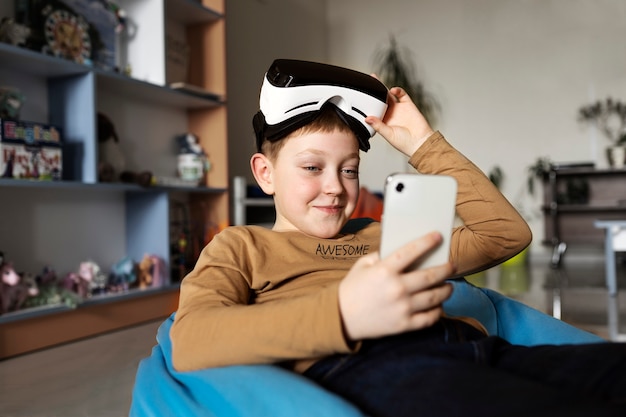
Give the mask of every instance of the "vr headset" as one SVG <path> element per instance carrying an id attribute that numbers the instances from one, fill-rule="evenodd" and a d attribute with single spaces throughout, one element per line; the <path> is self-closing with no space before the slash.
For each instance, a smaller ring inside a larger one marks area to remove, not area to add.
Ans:
<path id="1" fill-rule="evenodd" d="M 260 95 L 260 111 L 253 117 L 253 126 L 255 130 L 257 149 L 260 153 L 263 140 L 276 141 L 311 122 L 320 114 L 322 107 L 330 105 L 357 136 L 360 150 L 366 151 L 370 148 L 369 139 L 376 133 L 364 120 L 368 115 L 383 117 L 387 108 L 387 88 L 379 81 L 370 75 L 344 68 L 325 64 L 298 60 L 279 59 L 274 61 L 265 75 Z"/>

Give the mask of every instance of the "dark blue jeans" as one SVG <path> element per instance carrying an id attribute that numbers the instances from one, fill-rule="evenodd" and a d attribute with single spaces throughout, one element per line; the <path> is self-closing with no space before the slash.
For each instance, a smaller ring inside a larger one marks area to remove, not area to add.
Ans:
<path id="1" fill-rule="evenodd" d="M 467 324 L 455 320 L 444 319 L 429 329 L 367 341 L 357 353 L 349 355 L 337 355 L 321 360 L 306 371 L 304 375 L 356 405 L 366 414 L 373 417 L 434 416 L 450 417 L 570 416 L 626 416 L 626 344 L 608 343 L 577 345 L 524 347 L 512 345 L 498 337 L 487 337 Z"/>

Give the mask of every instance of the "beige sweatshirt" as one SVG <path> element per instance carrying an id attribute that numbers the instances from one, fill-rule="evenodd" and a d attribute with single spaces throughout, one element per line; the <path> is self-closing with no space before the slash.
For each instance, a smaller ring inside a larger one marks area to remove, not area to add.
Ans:
<path id="1" fill-rule="evenodd" d="M 302 371 L 317 359 L 336 353 L 348 353 L 358 349 L 359 344 L 352 344 L 344 338 L 338 302 L 338 284 L 359 256 L 378 251 L 380 238 L 380 223 L 374 222 L 355 233 L 344 234 L 332 239 L 318 239 L 295 231 L 278 232 L 255 226 L 239 226 L 227 228 L 217 235 L 203 250 L 194 269 L 182 282 L 179 307 L 171 332 L 174 367 L 180 371 L 231 365 L 289 362 L 296 371 Z M 421 173 L 450 175 L 456 178 L 458 185 L 456 212 L 465 224 L 453 230 L 451 242 L 451 259 L 456 265 L 460 276 L 498 264 L 516 254 L 530 243 L 531 233 L 525 221 L 477 167 L 457 151 L 437 131 L 408 161 Z"/>

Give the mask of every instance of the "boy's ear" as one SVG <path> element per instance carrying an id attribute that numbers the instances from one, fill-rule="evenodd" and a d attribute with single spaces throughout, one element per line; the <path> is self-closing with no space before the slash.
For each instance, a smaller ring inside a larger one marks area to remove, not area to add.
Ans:
<path id="1" fill-rule="evenodd" d="M 270 160 L 262 153 L 255 153 L 251 158 L 250 163 L 251 169 L 257 183 L 266 194 L 270 195 L 274 195 L 274 188 L 272 172 L 273 170 L 273 166 Z"/>

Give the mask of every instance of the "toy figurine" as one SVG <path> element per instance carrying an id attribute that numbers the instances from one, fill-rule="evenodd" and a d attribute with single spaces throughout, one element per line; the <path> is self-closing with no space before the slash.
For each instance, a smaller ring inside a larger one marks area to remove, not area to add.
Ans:
<path id="1" fill-rule="evenodd" d="M 106 275 L 102 273 L 100 268 L 94 261 L 86 261 L 80 263 L 78 272 L 72 272 L 66 275 L 63 281 L 63 288 L 70 290 L 76 293 L 82 298 L 87 298 L 93 295 L 101 294 L 105 292 L 107 279 Z"/>
<path id="2" fill-rule="evenodd" d="M 0 42 L 8 43 L 16 46 L 20 46 L 25 44 L 27 40 L 31 33 L 31 29 L 24 25 L 15 22 L 14 18 L 4 17 L 0 20 Z"/>
<path id="3" fill-rule="evenodd" d="M 33 307 L 37 307 L 49 305 L 58 305 L 62 304 L 72 308 L 76 307 L 82 300 L 77 293 L 68 289 L 64 288 L 63 283 L 59 281 L 56 273 L 52 268 L 45 266 L 40 274 L 34 278 L 38 294 L 27 299 L 23 307 L 26 308 Z"/>
<path id="4" fill-rule="evenodd" d="M 143 171 L 138 173 L 130 171 L 123 171 L 119 177 L 121 182 L 130 183 L 135 183 L 144 187 L 148 187 L 152 185 L 155 180 L 153 174 L 149 171 Z"/>
<path id="5" fill-rule="evenodd" d="M 19 119 L 20 111 L 25 100 L 25 96 L 18 90 L 14 88 L 10 87 L 0 87 L 0 118 L 7 119 Z"/>
<path id="6" fill-rule="evenodd" d="M 62 284 L 64 289 L 71 291 L 77 294 L 80 298 L 84 299 L 90 296 L 89 286 L 89 282 L 81 278 L 79 274 L 75 272 L 69 272 L 65 277 Z"/>
<path id="7" fill-rule="evenodd" d="M 165 272 L 165 268 L 163 260 L 157 256 L 146 254 L 138 264 L 138 280 L 140 289 L 145 289 L 151 287 L 159 287 L 163 285 L 165 280 L 164 274 Z"/>
<path id="8" fill-rule="evenodd" d="M 29 296 L 28 286 L 22 284 L 20 275 L 14 270 L 12 263 L 4 261 L 4 256 L 0 251 L 0 314 L 4 314 L 13 311 L 19 310 Z"/>
<path id="9" fill-rule="evenodd" d="M 179 146 L 179 154 L 193 154 L 201 156 L 205 156 L 205 153 L 200 144 L 197 136 L 191 133 L 186 133 L 176 137 L 176 140 Z"/>
<path id="10" fill-rule="evenodd" d="M 109 117 L 102 113 L 97 113 L 97 127 L 99 159 L 98 174 L 100 182 L 113 182 L 117 180 L 117 176 L 125 170 L 126 166 L 126 162 L 124 154 L 121 149 L 119 142 L 119 138 L 115 126 Z"/>
<path id="11" fill-rule="evenodd" d="M 153 175 L 150 171 L 135 172 L 126 169 L 126 159 L 119 142 L 120 142 L 115 126 L 109 117 L 101 113 L 97 113 L 98 127 L 98 148 L 99 152 L 98 179 L 101 182 L 112 182 L 119 181 L 127 183 L 135 183 L 145 187 L 152 185 L 153 181 Z"/>
<path id="12" fill-rule="evenodd" d="M 133 260 L 129 257 L 125 257 L 112 266 L 108 281 L 108 285 L 107 287 L 110 292 L 121 292 L 126 291 L 137 284 L 137 267 Z"/>

